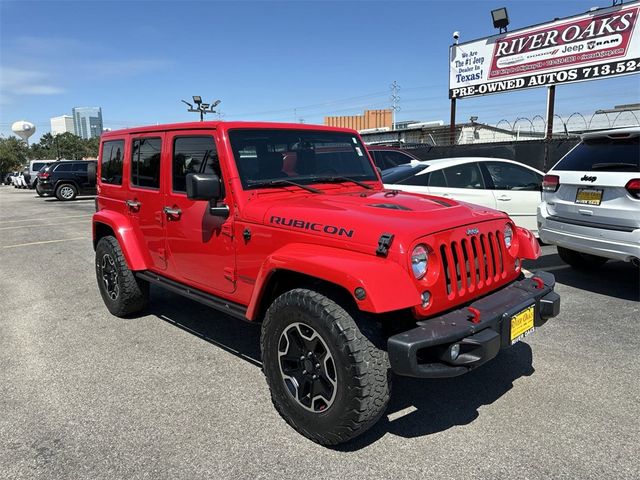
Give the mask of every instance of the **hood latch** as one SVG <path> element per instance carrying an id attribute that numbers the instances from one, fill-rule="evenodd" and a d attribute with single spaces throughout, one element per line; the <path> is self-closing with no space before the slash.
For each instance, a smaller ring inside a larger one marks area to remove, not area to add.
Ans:
<path id="1" fill-rule="evenodd" d="M 379 256 L 385 257 L 388 255 L 388 251 L 392 243 L 395 234 L 387 233 L 383 233 L 380 237 L 378 241 L 378 247 L 376 251 L 376 255 Z"/>

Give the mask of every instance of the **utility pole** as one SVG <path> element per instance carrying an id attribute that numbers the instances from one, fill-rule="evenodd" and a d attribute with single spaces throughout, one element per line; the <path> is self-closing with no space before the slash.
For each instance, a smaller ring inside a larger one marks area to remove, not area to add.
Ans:
<path id="1" fill-rule="evenodd" d="M 395 130 L 396 122 L 396 112 L 402 110 L 399 104 L 400 100 L 399 91 L 401 87 L 396 83 L 398 82 L 394 80 L 390 86 L 391 94 L 390 98 L 391 102 L 392 116 L 392 130 Z"/>

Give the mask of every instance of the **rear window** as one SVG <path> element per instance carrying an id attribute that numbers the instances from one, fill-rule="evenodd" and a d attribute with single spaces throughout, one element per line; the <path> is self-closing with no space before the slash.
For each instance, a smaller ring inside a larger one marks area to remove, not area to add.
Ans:
<path id="1" fill-rule="evenodd" d="M 603 138 L 593 139 L 582 142 L 565 156 L 553 169 L 563 171 L 591 171 L 640 172 L 640 137 L 636 136 L 631 138 Z"/>
<path id="2" fill-rule="evenodd" d="M 383 183 L 390 184 L 401 184 L 405 180 L 409 178 L 428 167 L 428 165 L 424 164 L 413 165 L 405 164 L 383 171 L 382 177 Z"/>

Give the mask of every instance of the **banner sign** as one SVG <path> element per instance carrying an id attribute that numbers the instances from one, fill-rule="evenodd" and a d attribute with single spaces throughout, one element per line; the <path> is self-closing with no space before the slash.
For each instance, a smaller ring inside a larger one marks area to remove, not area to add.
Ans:
<path id="1" fill-rule="evenodd" d="M 568 83 L 636 73 L 640 73 L 640 33 L 636 27 L 640 14 L 640 4 L 634 3 L 601 9 L 581 15 L 450 47 L 450 69 L 449 98 L 461 98 L 563 83 Z"/>

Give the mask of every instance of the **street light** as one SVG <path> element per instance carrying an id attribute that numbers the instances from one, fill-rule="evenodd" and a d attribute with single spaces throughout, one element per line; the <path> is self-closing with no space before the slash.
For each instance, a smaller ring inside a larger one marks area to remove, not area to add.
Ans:
<path id="1" fill-rule="evenodd" d="M 509 24 L 509 20 L 507 10 L 506 8 L 501 8 L 490 11 L 493 19 L 493 24 L 494 28 L 498 28 L 500 31 L 500 33 L 507 32 L 507 28 Z"/>
<path id="2" fill-rule="evenodd" d="M 189 107 L 187 111 L 190 112 L 196 112 L 200 114 L 200 121 L 204 121 L 204 115 L 208 113 L 218 113 L 213 109 L 222 102 L 218 99 L 210 104 L 202 102 L 202 96 L 193 96 L 192 98 L 194 103 L 197 105 L 195 109 L 192 104 L 184 100 L 180 100 L 184 103 Z"/>

